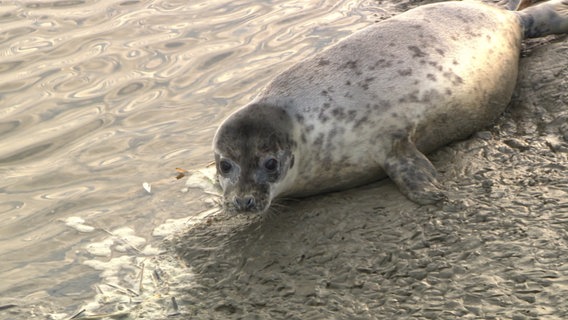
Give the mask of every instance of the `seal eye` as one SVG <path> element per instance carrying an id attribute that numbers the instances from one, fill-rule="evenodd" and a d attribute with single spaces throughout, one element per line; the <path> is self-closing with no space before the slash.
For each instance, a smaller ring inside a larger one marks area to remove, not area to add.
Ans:
<path id="1" fill-rule="evenodd" d="M 278 161 L 274 158 L 269 158 L 263 163 L 264 167 L 267 171 L 272 172 L 276 171 L 278 167 Z"/>
<path id="2" fill-rule="evenodd" d="M 232 169 L 233 166 L 232 165 L 229 161 L 225 160 L 221 160 L 219 163 L 219 168 L 221 172 L 221 173 L 225 174 L 229 173 Z"/>

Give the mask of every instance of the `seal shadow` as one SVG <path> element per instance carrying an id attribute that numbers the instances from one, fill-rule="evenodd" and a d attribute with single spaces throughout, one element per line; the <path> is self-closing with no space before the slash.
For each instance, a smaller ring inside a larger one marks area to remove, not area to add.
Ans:
<path id="1" fill-rule="evenodd" d="M 421 207 L 407 200 L 390 180 L 384 180 L 367 186 L 346 191 L 307 198 L 294 202 L 274 213 L 264 216 L 224 215 L 210 224 L 204 224 L 189 230 L 173 241 L 175 252 L 195 274 L 195 281 L 204 291 L 187 287 L 187 294 L 201 301 L 200 295 L 216 292 L 224 301 L 217 307 L 231 314 L 240 312 L 243 307 L 243 294 L 248 295 L 244 303 L 261 304 L 268 299 L 291 299 L 297 303 L 316 305 L 321 302 L 323 290 L 359 290 L 364 282 L 361 277 L 371 273 L 395 274 L 396 258 L 408 245 L 417 248 L 423 246 L 423 225 L 428 223 L 428 210 L 435 207 Z"/>

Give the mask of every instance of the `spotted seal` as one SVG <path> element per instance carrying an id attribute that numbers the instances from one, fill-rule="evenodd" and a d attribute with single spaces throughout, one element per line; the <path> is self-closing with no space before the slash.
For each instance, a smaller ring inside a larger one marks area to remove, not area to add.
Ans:
<path id="1" fill-rule="evenodd" d="M 504 110 L 512 95 L 516 82 L 522 38 L 568 32 L 568 0 L 552 0 L 520 11 L 512 11 L 474 2 L 445 2 L 421 6 L 357 32 L 326 50 L 293 66 L 279 75 L 252 101 L 229 116 L 218 128 L 213 143 L 219 183 L 223 190 L 224 206 L 230 212 L 264 212 L 276 197 L 300 197 L 362 185 L 388 176 L 410 200 L 420 204 L 435 203 L 446 198 L 436 178 L 436 170 L 424 154 L 456 140 L 463 139 L 494 121 Z"/>

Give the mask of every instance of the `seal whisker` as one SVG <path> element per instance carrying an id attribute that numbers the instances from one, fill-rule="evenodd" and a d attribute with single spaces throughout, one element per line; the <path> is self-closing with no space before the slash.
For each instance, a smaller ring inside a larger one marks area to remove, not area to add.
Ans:
<path id="1" fill-rule="evenodd" d="M 282 213 L 283 212 L 273 206 L 272 206 L 268 208 L 263 214 L 266 218 L 274 218 Z"/>
<path id="2" fill-rule="evenodd" d="M 281 203 L 272 203 L 271 207 L 269 208 L 278 209 L 279 214 L 283 212 L 280 210 L 284 209 L 285 210 L 289 208 L 290 207 L 286 205 Z"/>

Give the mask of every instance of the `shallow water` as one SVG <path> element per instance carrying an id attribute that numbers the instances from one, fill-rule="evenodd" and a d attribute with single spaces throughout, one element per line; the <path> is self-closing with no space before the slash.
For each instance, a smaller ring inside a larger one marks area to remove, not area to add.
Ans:
<path id="1" fill-rule="evenodd" d="M 115 253 L 85 250 L 89 245 L 124 227 L 146 238 L 137 240 L 137 248 L 150 250 L 160 240 L 151 235 L 153 228 L 168 219 L 185 217 L 199 211 L 201 204 L 180 192 L 184 184 L 174 179 L 177 167 L 188 169 L 204 167 L 211 159 L 210 143 L 217 125 L 234 109 L 245 102 L 280 70 L 379 19 L 387 17 L 390 4 L 362 0 L 280 1 L 245 0 L 169 1 L 22 1 L 15 4 L 1 3 L 0 9 L 0 209 L 0 297 L 23 301 L 46 300 L 72 308 L 93 294 L 100 273 L 83 263 L 95 256 L 109 257 Z M 80 217 L 95 229 L 72 227 L 70 217 Z M 151 194 L 143 189 L 144 181 L 152 185 Z"/>

